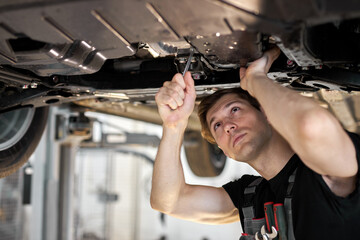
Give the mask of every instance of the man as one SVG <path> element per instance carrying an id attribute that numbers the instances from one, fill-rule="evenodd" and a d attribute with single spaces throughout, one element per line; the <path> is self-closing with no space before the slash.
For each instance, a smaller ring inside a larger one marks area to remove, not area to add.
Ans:
<path id="1" fill-rule="evenodd" d="M 264 218 L 264 203 L 271 201 L 275 203 L 284 203 L 290 176 L 294 175 L 295 179 L 291 195 L 292 223 L 288 221 L 288 227 L 293 227 L 295 239 L 345 239 L 358 236 L 357 230 L 360 225 L 360 200 L 358 167 L 359 163 L 359 148 L 360 142 L 357 135 L 347 133 L 332 115 L 313 101 L 275 83 L 266 76 L 271 65 L 280 53 L 278 49 L 272 49 L 246 69 L 240 68 L 241 87 L 251 95 L 247 98 L 235 93 L 220 94 L 200 105 L 200 115 L 203 125 L 203 135 L 208 139 L 215 141 L 227 156 L 239 161 L 247 163 L 257 170 L 265 180 L 258 183 L 254 200 L 254 218 Z M 239 214 L 244 230 L 244 191 L 257 177 L 247 175 L 238 180 L 219 187 L 198 186 L 186 184 L 180 160 L 180 147 L 189 116 L 193 110 L 196 96 L 193 80 L 190 73 L 186 73 L 184 77 L 177 73 L 170 82 L 166 82 L 156 95 L 156 100 L 163 123 L 163 135 L 155 161 L 151 197 L 151 204 L 154 209 L 176 217 L 193 221 L 212 224 L 219 224 L 239 221 Z M 252 96 L 260 103 L 258 107 Z"/>

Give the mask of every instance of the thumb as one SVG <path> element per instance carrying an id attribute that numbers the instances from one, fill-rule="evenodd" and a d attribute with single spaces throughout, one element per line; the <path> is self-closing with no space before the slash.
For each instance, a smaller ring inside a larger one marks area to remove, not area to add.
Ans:
<path id="1" fill-rule="evenodd" d="M 190 72 L 186 72 L 184 76 L 185 86 L 186 84 L 186 90 L 185 88 L 186 93 L 192 95 L 192 96 L 196 96 L 194 80 L 193 79 Z"/>
<path id="2" fill-rule="evenodd" d="M 277 47 L 273 47 L 273 48 L 265 52 L 264 55 L 266 58 L 267 59 L 265 69 L 265 73 L 268 73 L 269 70 L 274 61 L 278 58 L 281 52 L 279 48 Z"/>
<path id="3" fill-rule="evenodd" d="M 241 67 L 240 70 L 239 74 L 240 76 L 240 80 L 242 80 L 245 76 L 246 72 L 246 68 L 245 67 Z"/>

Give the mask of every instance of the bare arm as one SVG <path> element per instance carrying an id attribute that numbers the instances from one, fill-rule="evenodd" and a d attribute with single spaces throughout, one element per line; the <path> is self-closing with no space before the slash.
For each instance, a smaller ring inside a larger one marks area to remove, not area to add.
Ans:
<path id="1" fill-rule="evenodd" d="M 160 115 L 163 121 L 163 134 L 155 161 L 153 175 L 151 195 L 151 204 L 154 209 L 179 218 L 205 223 L 218 224 L 239 221 L 238 213 L 230 198 L 223 188 L 190 185 L 185 183 L 184 175 L 180 159 L 180 152 L 183 136 L 187 123 L 189 117 L 193 110 L 196 96 L 193 80 L 188 72 L 184 80 L 180 74 L 175 75 L 171 82 L 166 82 L 156 96 L 156 100 Z"/>
<path id="2" fill-rule="evenodd" d="M 318 104 L 311 99 L 306 98 L 291 90 L 283 87 L 275 83 L 266 76 L 267 71 L 279 53 L 277 49 L 273 49 L 262 58 L 253 63 L 247 70 L 241 68 L 241 87 L 249 91 L 250 94 L 257 98 L 264 110 L 270 123 L 289 143 L 295 152 L 298 154 L 305 164 L 316 172 L 322 175 L 325 181 L 334 193 L 341 196 L 346 196 L 354 190 L 355 186 L 356 174 L 358 170 L 358 166 L 356 158 L 355 149 L 351 140 L 335 117 L 325 109 L 321 108 Z"/>

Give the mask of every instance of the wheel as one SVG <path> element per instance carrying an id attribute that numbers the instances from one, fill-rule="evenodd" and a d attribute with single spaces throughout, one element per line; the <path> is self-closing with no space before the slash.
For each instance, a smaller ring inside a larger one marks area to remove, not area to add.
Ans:
<path id="1" fill-rule="evenodd" d="M 222 151 L 217 145 L 211 144 L 206 141 L 202 137 L 200 132 L 191 131 L 185 132 L 184 139 L 184 145 L 187 161 L 193 173 L 198 176 L 203 177 L 212 177 L 220 175 L 224 168 L 226 163 L 227 158 Z"/>
<path id="2" fill-rule="evenodd" d="M 48 108 L 32 108 L 28 107 L 7 112 L 0 114 L 0 179 L 13 173 L 21 167 L 29 158 L 34 151 L 40 140 L 47 122 Z"/>

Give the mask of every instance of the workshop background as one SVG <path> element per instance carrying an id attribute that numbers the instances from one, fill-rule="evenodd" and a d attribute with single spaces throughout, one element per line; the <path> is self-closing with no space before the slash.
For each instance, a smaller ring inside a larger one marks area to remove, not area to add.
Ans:
<path id="1" fill-rule="evenodd" d="M 104 114 L 87 112 L 86 117 L 92 120 L 92 127 L 89 132 L 86 122 L 74 122 L 71 109 L 67 107 L 52 107 L 50 113 L 47 127 L 39 145 L 27 164 L 14 174 L 6 178 L 0 179 L 0 240 L 190 240 L 203 240 L 238 239 L 241 233 L 240 223 L 221 225 L 211 225 L 199 224 L 177 219 L 157 212 L 150 207 L 150 193 L 153 164 L 162 130 L 161 126 Z M 185 154 L 182 150 L 182 159 L 187 183 L 219 186 L 244 174 L 254 172 L 249 166 L 228 160 L 221 175 L 210 178 L 202 178 L 194 175 L 187 164 Z M 66 136 L 66 129 L 72 129 L 73 135 Z M 136 137 L 129 143 L 129 136 L 131 132 Z M 91 135 L 91 141 L 83 139 Z M 104 145 L 104 135 L 108 139 Z"/>

